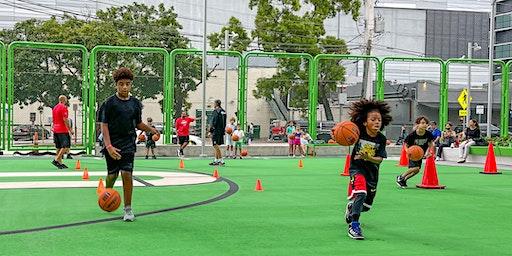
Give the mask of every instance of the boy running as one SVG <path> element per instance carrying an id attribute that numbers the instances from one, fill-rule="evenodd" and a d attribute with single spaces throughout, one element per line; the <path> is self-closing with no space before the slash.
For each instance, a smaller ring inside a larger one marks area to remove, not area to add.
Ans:
<path id="1" fill-rule="evenodd" d="M 391 122 L 390 109 L 386 102 L 363 99 L 353 103 L 350 109 L 351 121 L 358 125 L 360 132 L 359 140 L 355 144 L 351 156 L 350 169 L 350 180 L 348 188 L 348 197 L 349 201 L 346 206 L 345 217 L 348 227 L 348 236 L 359 241 L 364 239 L 360 225 L 359 220 L 361 212 L 370 211 L 374 198 L 376 194 L 380 163 L 387 157 L 386 148 L 386 137 L 380 132 Z"/>
<path id="2" fill-rule="evenodd" d="M 424 159 L 425 158 L 431 157 L 434 150 L 434 144 L 433 142 L 435 139 L 434 135 L 429 131 L 427 129 L 429 121 L 425 116 L 419 116 L 415 121 L 415 125 L 416 129 L 405 138 L 405 143 L 406 149 L 414 145 L 417 145 L 421 147 L 425 153 Z M 404 173 L 396 177 L 396 184 L 401 188 L 407 188 L 407 180 L 419 173 L 422 165 L 422 158 L 418 161 L 413 161 L 409 159 L 409 169 Z"/>
<path id="3" fill-rule="evenodd" d="M 131 204 L 133 185 L 132 177 L 134 157 L 136 149 L 135 138 L 136 140 L 136 128 L 143 131 L 150 132 L 154 134 L 159 134 L 156 129 L 148 126 L 142 122 L 142 106 L 140 101 L 129 95 L 132 87 L 133 75 L 130 69 L 123 67 L 115 71 L 113 75 L 117 90 L 116 94 L 106 99 L 100 108 L 98 119 L 101 124 L 101 130 L 103 137 L 105 148 L 101 151 L 106 152 L 105 155 L 107 165 L 108 175 L 106 179 L 106 187 L 112 189 L 120 171 L 123 182 L 124 210 L 123 221 L 133 221 L 135 217 L 132 210 Z"/>

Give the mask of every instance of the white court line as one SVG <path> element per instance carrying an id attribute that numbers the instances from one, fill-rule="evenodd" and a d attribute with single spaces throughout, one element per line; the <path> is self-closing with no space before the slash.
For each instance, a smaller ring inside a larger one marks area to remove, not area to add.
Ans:
<path id="1" fill-rule="evenodd" d="M 0 182 L 0 189 L 38 188 L 61 188 L 80 187 L 85 188 L 98 186 L 98 180 L 81 180 L 81 179 L 83 172 L 0 172 L 0 177 L 75 177 L 80 180 L 74 181 L 34 181 L 12 182 Z M 185 185 L 200 184 L 214 182 L 216 179 L 210 175 L 194 173 L 176 172 L 139 171 L 137 171 L 135 176 L 155 176 L 160 177 L 160 179 L 150 180 L 147 182 L 155 186 L 162 186 Z M 104 170 L 100 172 L 89 172 L 89 176 L 100 176 L 104 177 L 106 173 Z M 133 179 L 133 185 L 139 187 L 145 186 L 145 185 Z M 117 182 L 116 180 L 115 186 L 122 186 L 122 182 L 119 177 Z"/>

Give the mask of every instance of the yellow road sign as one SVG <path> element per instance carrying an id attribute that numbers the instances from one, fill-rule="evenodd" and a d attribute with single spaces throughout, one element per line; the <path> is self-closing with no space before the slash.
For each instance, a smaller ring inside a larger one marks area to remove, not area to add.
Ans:
<path id="1" fill-rule="evenodd" d="M 467 110 L 459 110 L 459 115 L 460 117 L 464 117 L 467 116 Z"/>
<path id="2" fill-rule="evenodd" d="M 467 99 L 468 93 L 467 89 L 463 89 L 460 94 L 458 98 L 458 102 L 461 107 L 463 110 L 467 109 Z M 461 116 L 460 114 L 460 110 L 459 112 L 459 116 Z"/>

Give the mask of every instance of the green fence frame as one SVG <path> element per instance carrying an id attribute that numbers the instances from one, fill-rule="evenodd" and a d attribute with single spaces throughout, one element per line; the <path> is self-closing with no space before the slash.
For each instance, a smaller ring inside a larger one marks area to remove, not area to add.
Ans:
<path id="1" fill-rule="evenodd" d="M 56 149 L 52 146 L 40 146 L 36 147 L 32 145 L 16 146 L 13 145 L 13 140 L 11 132 L 11 123 L 13 112 L 14 82 L 14 49 L 21 47 L 32 49 L 45 49 L 68 50 L 80 51 L 82 54 L 82 77 L 83 75 L 82 84 L 82 102 L 83 106 L 82 111 L 87 111 L 87 73 L 88 65 L 87 67 L 88 52 L 85 46 L 76 44 L 45 43 L 38 42 L 16 41 L 9 44 L 7 51 L 8 52 L 7 67 L 7 91 L 8 117 L 6 128 L 7 132 L 6 139 L 8 140 L 7 147 L 7 151 L 12 149 L 17 150 L 51 150 Z M 82 137 L 82 146 L 74 146 L 73 149 L 82 150 L 86 148 L 87 134 L 87 114 L 83 115 L 82 130 L 83 128 Z"/>
<path id="2" fill-rule="evenodd" d="M 404 57 L 386 57 L 381 60 L 382 66 L 382 87 L 384 87 L 384 80 L 385 66 L 386 62 L 392 61 L 397 62 L 415 62 L 440 63 L 440 93 L 439 91 L 440 99 L 440 103 L 441 103 L 439 111 L 439 126 L 443 128 L 448 120 L 447 92 L 447 86 L 446 65 L 444 61 L 440 58 L 428 57 L 411 57 L 408 56 Z"/>
<path id="3" fill-rule="evenodd" d="M 6 92 L 7 88 L 6 87 L 6 53 L 5 44 L 2 42 L 0 42 L 0 69 L 1 67 L 0 76 L 0 104 L 1 108 L 0 115 L 0 150 L 5 150 L 6 136 L 6 132 L 5 134 L 6 128 L 5 116 L 6 104 Z"/>
<path id="4" fill-rule="evenodd" d="M 308 60 L 308 85 L 310 89 L 313 81 L 315 67 L 314 62 L 312 55 L 305 53 L 296 53 L 274 52 L 266 52 L 252 51 L 254 52 L 249 52 L 243 57 L 242 87 L 239 92 L 241 92 L 239 102 L 239 122 L 244 131 L 246 130 L 247 126 L 247 96 L 248 78 L 249 60 L 250 58 L 259 57 L 284 58 L 303 58 Z M 309 102 L 309 116 L 315 116 L 312 118 L 316 119 L 316 108 L 311 110 L 311 103 L 315 96 L 311 90 L 309 90 L 308 98 Z M 316 135 L 316 123 L 314 127 L 311 122 L 308 122 L 308 130 L 310 134 L 314 131 Z"/>
<path id="5" fill-rule="evenodd" d="M 373 56 L 359 55 L 333 54 L 319 54 L 314 57 L 314 70 L 312 74 L 313 80 L 311 81 L 309 90 L 312 97 L 310 97 L 309 108 L 316 110 L 318 106 L 318 68 L 321 60 L 355 60 L 360 61 L 369 60 L 375 62 L 376 71 L 375 98 L 378 100 L 382 100 L 384 99 L 382 68 L 381 62 L 378 58 Z M 312 111 L 309 113 L 314 113 L 314 115 L 308 115 L 308 123 L 312 124 L 310 128 L 310 134 L 312 138 L 316 138 L 317 134 L 316 128 L 317 124 L 316 111 Z"/>
<path id="6" fill-rule="evenodd" d="M 509 67 L 504 61 L 500 60 L 494 60 L 494 65 L 500 65 L 502 72 L 502 86 L 501 97 L 500 120 L 500 136 L 508 136 L 509 111 L 510 107 L 508 103 L 509 103 Z M 446 61 L 446 82 L 447 80 L 446 95 L 448 91 L 449 66 L 451 63 L 468 64 L 488 64 L 490 60 L 484 59 L 461 59 L 451 58 Z M 444 100 L 446 114 L 448 114 L 448 99 L 447 96 Z"/>
<path id="7" fill-rule="evenodd" d="M 96 59 L 98 52 L 135 53 L 161 53 L 164 57 L 164 82 L 163 89 L 164 99 L 163 103 L 164 115 L 164 128 L 167 134 L 164 138 L 164 144 L 169 143 L 167 130 L 165 125 L 169 123 L 169 114 L 166 113 L 166 108 L 169 104 L 166 100 L 169 96 L 169 75 L 170 65 L 169 54 L 167 50 L 163 48 L 147 47 L 137 47 L 115 46 L 97 45 L 91 51 L 89 59 L 89 109 L 90 107 L 89 116 L 89 141 L 87 149 L 89 154 L 91 153 L 94 148 L 96 140 L 96 131 L 95 127 L 96 117 L 95 105 L 96 101 Z"/>
<path id="8" fill-rule="evenodd" d="M 175 49 L 170 52 L 170 88 L 169 107 L 167 110 L 169 113 L 171 120 L 173 120 L 172 116 L 174 111 L 174 96 L 175 80 L 174 80 L 176 68 L 176 56 L 181 55 L 198 55 L 202 54 L 202 49 Z M 240 99 L 242 91 L 242 74 L 243 70 L 242 66 L 243 62 L 243 58 L 242 54 L 236 51 L 227 51 L 215 50 L 207 51 L 207 55 L 214 56 L 221 56 L 234 57 L 238 58 L 238 73 L 239 71 L 238 80 L 238 98 Z M 240 106 L 242 101 L 238 100 L 238 117 L 240 121 L 240 113 L 241 115 Z M 166 133 L 170 136 L 170 132 L 174 124 L 171 122 L 169 126 L 169 132 Z M 203 113 L 204 116 L 206 113 Z"/>

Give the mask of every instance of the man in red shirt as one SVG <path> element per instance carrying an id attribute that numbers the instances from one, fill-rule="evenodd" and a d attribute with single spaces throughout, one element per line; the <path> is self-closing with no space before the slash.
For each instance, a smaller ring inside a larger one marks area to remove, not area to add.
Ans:
<path id="1" fill-rule="evenodd" d="M 60 169 L 69 168 L 64 164 L 62 162 L 62 158 L 65 152 L 70 148 L 71 142 L 71 135 L 74 133 L 71 129 L 70 124 L 68 120 L 67 97 L 63 95 L 59 95 L 59 103 L 54 107 L 52 111 L 53 131 L 55 145 L 57 149 L 55 158 L 51 163 Z"/>
<path id="2" fill-rule="evenodd" d="M 195 118 L 191 117 L 190 118 L 184 110 L 181 114 L 181 117 L 177 118 L 175 126 L 178 138 L 178 143 L 180 147 L 177 151 L 177 156 L 179 157 L 183 157 L 184 155 L 184 151 L 183 153 L 184 148 L 188 145 L 189 141 L 190 130 L 189 132 L 190 123 L 195 121 Z"/>

